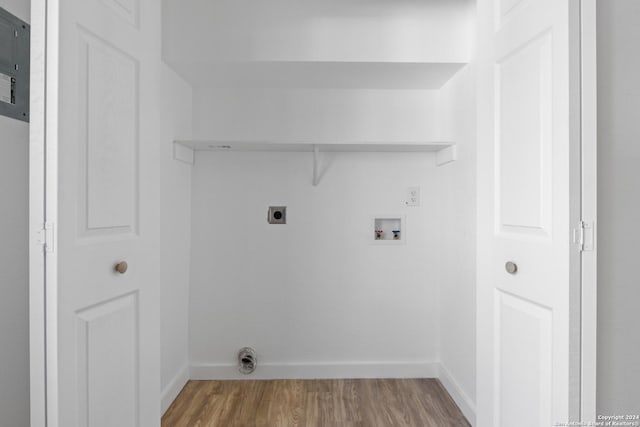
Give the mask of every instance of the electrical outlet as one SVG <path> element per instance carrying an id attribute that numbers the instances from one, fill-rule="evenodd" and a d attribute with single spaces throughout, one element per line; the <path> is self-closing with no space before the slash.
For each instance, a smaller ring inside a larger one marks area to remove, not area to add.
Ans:
<path id="1" fill-rule="evenodd" d="M 415 207 L 420 206 L 420 187 L 408 187 L 406 193 L 406 200 L 405 202 L 406 206 L 413 206 Z"/>
<path id="2" fill-rule="evenodd" d="M 286 224 L 286 206 L 271 206 L 268 210 L 268 224 Z"/>

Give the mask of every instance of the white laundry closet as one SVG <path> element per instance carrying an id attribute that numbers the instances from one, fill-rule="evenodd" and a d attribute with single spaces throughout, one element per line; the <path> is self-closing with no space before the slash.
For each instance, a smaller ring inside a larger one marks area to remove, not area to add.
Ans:
<path id="1" fill-rule="evenodd" d="M 240 378 L 235 353 L 244 346 L 254 347 L 260 360 L 254 378 L 441 377 L 456 393 L 469 418 L 475 395 L 475 179 L 475 97 L 472 65 L 475 4 L 469 1 L 416 3 L 350 2 L 245 4 L 196 2 L 165 2 L 163 56 L 170 68 L 163 75 L 169 92 L 165 125 L 173 121 L 174 157 L 167 141 L 162 174 L 163 204 L 162 282 L 163 404 L 166 408 L 186 379 Z M 267 222 L 268 206 L 286 206 L 286 225 L 272 225 Z M 379 241 L 375 239 L 376 217 L 399 219 L 403 225 L 389 225 Z M 418 190 L 418 200 L 410 203 L 410 190 Z M 392 229 L 400 227 L 399 239 L 393 240 Z"/>
<path id="2" fill-rule="evenodd" d="M 174 121 L 175 159 L 169 159 L 171 144 L 167 142 L 163 173 L 162 235 L 171 240 L 162 246 L 163 314 L 163 405 L 167 406 L 186 379 L 244 378 L 237 368 L 236 352 L 247 345 L 257 350 L 258 366 L 252 378 L 441 377 L 471 419 L 475 394 L 475 76 L 472 67 L 475 3 L 470 1 L 438 2 L 257 2 L 164 2 L 163 58 L 172 69 L 164 74 L 170 91 L 166 122 Z M 286 206 L 286 226 L 267 223 L 268 206 Z M 397 222 L 387 226 L 376 219 L 396 218 Z M 411 203 L 409 191 L 417 191 L 418 199 Z M 385 229 L 378 241 L 374 235 L 377 228 Z"/>
<path id="3" fill-rule="evenodd" d="M 438 378 L 472 426 L 550 425 L 595 415 L 595 355 L 583 346 L 594 345 L 594 313 L 595 285 L 581 288 L 581 274 L 590 277 L 594 238 L 594 199 L 580 197 L 593 182 L 579 174 L 596 168 L 581 138 L 593 130 L 582 117 L 593 106 L 589 84 L 595 85 L 590 12 L 596 13 L 593 0 L 515 0 L 241 0 L 32 0 L 31 217 L 31 358 L 31 411 L 32 425 L 56 427 L 155 425 L 188 380 L 368 378 Z M 244 348 L 257 364 L 250 374 L 239 370 L 237 353 Z"/>

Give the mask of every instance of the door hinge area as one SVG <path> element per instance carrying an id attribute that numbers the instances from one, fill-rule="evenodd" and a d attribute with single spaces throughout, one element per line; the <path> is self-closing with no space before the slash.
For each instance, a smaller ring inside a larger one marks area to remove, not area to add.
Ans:
<path id="1" fill-rule="evenodd" d="M 54 233 L 55 227 L 53 223 L 45 223 L 42 227 L 38 232 L 37 243 L 42 246 L 44 251 L 48 253 L 53 252 L 54 246 Z"/>
<path id="2" fill-rule="evenodd" d="M 580 251 L 594 251 L 594 226 L 593 222 L 584 221 L 580 221 L 577 227 L 573 229 L 573 243 L 577 246 Z"/>

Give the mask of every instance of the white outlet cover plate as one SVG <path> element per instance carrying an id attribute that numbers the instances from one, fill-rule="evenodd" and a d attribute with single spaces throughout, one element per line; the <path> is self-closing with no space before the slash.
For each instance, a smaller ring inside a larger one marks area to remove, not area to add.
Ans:
<path id="1" fill-rule="evenodd" d="M 406 197 L 405 202 L 406 206 L 411 206 L 415 207 L 420 206 L 420 187 L 408 187 L 406 191 Z"/>

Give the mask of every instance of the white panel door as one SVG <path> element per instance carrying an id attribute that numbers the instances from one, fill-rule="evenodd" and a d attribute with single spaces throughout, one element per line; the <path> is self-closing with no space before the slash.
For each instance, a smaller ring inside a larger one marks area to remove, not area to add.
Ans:
<path id="1" fill-rule="evenodd" d="M 54 227 L 46 257 L 47 325 L 47 425 L 57 427 L 146 427 L 160 424 L 159 372 L 158 219 L 158 115 L 161 3 L 156 0 L 34 0 L 33 7 L 41 11 L 46 7 L 46 141 L 47 147 L 46 218 Z M 127 263 L 127 272 L 117 272 L 114 266 L 123 261 Z"/>
<path id="2" fill-rule="evenodd" d="M 578 406 L 576 348 L 575 314 L 579 312 L 579 298 L 575 298 L 577 248 L 571 244 L 571 225 L 578 221 L 579 182 L 574 177 L 580 154 L 579 133 L 575 133 L 580 93 L 574 90 L 580 70 L 576 67 L 579 11 L 577 0 L 479 0 L 481 23 L 479 85 L 479 214 L 478 365 L 478 426 L 545 427 L 576 418 Z"/>

